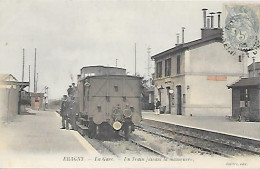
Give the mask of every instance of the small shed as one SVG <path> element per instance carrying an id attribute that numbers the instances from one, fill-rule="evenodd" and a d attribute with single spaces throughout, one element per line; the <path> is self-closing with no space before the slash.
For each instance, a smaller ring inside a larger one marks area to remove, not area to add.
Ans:
<path id="1" fill-rule="evenodd" d="M 21 105 L 23 105 L 23 100 L 26 100 L 21 97 L 22 93 L 25 93 L 24 88 L 28 86 L 29 86 L 29 82 L 19 82 L 13 75 L 9 74 L 1 74 L 0 72 L 0 119 L 3 120 L 8 120 L 15 116 L 17 114 L 21 113 Z"/>
<path id="2" fill-rule="evenodd" d="M 243 78 L 241 79 L 237 82 L 227 87 L 232 89 L 232 117 L 240 121 L 260 121 L 259 109 L 260 103 L 260 97 L 259 93 L 260 87 L 260 77 L 252 77 L 248 78 Z"/>
<path id="3" fill-rule="evenodd" d="M 44 93 L 31 93 L 31 108 L 35 110 L 42 110 L 44 109 L 43 105 L 44 101 Z"/>

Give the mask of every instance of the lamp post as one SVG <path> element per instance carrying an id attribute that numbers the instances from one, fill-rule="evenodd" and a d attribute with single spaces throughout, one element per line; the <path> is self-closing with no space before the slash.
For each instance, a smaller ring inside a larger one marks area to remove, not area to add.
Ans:
<path id="1" fill-rule="evenodd" d="M 253 62 L 253 77 L 257 77 L 254 75 L 256 75 L 255 70 L 255 56 L 254 55 L 252 56 Z"/>

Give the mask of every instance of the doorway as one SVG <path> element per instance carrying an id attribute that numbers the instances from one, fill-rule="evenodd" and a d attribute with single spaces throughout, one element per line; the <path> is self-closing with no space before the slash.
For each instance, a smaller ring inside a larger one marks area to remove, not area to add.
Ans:
<path id="1" fill-rule="evenodd" d="M 179 86 L 176 86 L 177 90 L 177 115 L 182 115 L 182 96 L 181 89 L 181 85 L 177 85 Z"/>
<path id="2" fill-rule="evenodd" d="M 167 110 L 169 110 L 168 113 L 169 114 L 171 114 L 171 100 L 170 87 L 167 87 L 168 103 L 168 105 L 169 109 Z"/>

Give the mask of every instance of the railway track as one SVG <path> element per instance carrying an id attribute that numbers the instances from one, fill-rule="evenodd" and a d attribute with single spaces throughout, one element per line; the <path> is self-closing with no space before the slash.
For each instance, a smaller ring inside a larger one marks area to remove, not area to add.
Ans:
<path id="1" fill-rule="evenodd" d="M 141 142 L 136 140 L 132 138 L 129 138 L 128 141 L 129 141 L 140 147 L 141 147 L 151 152 L 164 158 L 170 159 L 170 157 L 155 149 L 151 147 L 146 144 L 142 143 Z M 124 136 L 120 134 L 121 137 L 124 138 L 125 138 Z"/>
<path id="2" fill-rule="evenodd" d="M 224 142 L 219 142 L 215 140 L 210 140 L 209 138 L 201 137 L 189 134 L 188 132 L 186 133 L 172 130 L 168 129 L 161 128 L 144 125 L 142 126 L 136 126 L 137 129 L 162 137 L 179 142 L 183 144 L 198 148 L 202 150 L 214 153 L 225 157 L 230 158 L 237 156 L 246 155 L 260 155 L 260 152 L 255 151 L 253 150 L 247 149 L 243 147 L 226 143 Z"/>
<path id="3" fill-rule="evenodd" d="M 104 143 L 103 141 L 95 139 L 91 139 L 86 136 L 87 137 L 83 137 L 99 152 L 99 153 L 105 155 L 109 155 L 113 156 L 117 158 L 119 158 L 119 155 L 114 152 L 110 147 L 105 144 Z"/>

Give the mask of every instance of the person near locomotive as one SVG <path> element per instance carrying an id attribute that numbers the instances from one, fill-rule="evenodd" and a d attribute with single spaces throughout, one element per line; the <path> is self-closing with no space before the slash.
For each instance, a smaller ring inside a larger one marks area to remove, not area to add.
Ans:
<path id="1" fill-rule="evenodd" d="M 76 118 L 77 114 L 76 116 L 77 110 L 77 105 L 74 95 L 73 97 L 72 95 L 71 100 L 69 103 L 69 111 L 70 109 L 69 117 L 70 123 L 72 128 L 70 129 L 75 130 L 76 130 Z"/>
<path id="2" fill-rule="evenodd" d="M 63 99 L 61 106 L 61 110 L 62 124 L 62 128 L 60 129 L 69 129 L 69 121 L 68 123 L 69 117 L 68 119 L 69 111 L 69 104 L 68 99 L 66 94 L 65 96 L 64 94 Z"/>
<path id="3" fill-rule="evenodd" d="M 71 97 L 72 95 L 72 89 L 73 91 L 72 85 L 69 85 L 69 88 L 67 90 L 68 96 Z"/>
<path id="4" fill-rule="evenodd" d="M 75 97 L 77 92 L 77 86 L 76 88 L 75 83 L 72 83 L 71 96 Z"/>
<path id="5" fill-rule="evenodd" d="M 161 104 L 159 100 L 157 99 L 159 98 L 156 98 L 155 107 L 155 114 L 159 115 L 160 113 L 160 108 Z"/>

